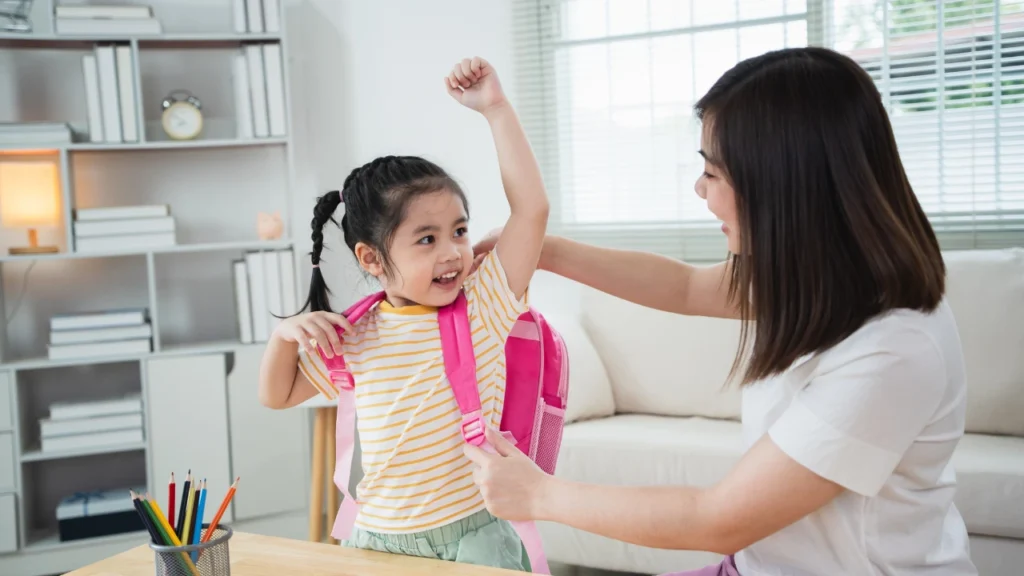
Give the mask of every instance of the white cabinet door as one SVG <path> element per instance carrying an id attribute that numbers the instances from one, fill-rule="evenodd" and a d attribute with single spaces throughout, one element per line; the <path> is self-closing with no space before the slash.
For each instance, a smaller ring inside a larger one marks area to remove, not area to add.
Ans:
<path id="1" fill-rule="evenodd" d="M 304 508 L 306 505 L 309 431 L 306 427 L 305 409 L 298 407 L 285 410 L 272 410 L 263 406 L 258 400 L 258 373 L 264 345 L 246 346 L 235 353 L 233 365 L 228 376 L 228 402 L 233 473 L 242 478 L 239 489 L 233 500 L 236 520 L 251 519 Z"/>
<path id="2" fill-rule="evenodd" d="M 0 554 L 14 552 L 17 548 L 17 518 L 14 494 L 2 494 L 0 497 Z"/>
<path id="3" fill-rule="evenodd" d="M 207 523 L 212 519 L 233 480 L 231 476 L 227 418 L 226 381 L 226 360 L 223 354 L 160 358 L 146 361 L 147 413 L 151 454 L 150 490 L 162 505 L 167 505 L 167 482 L 172 471 L 176 478 L 179 504 L 181 491 L 188 469 L 198 479 L 207 479 L 208 487 L 204 518 Z M 233 519 L 230 506 L 220 522 L 228 522 Z M 240 482 L 238 493 L 244 493 L 247 488 Z"/>

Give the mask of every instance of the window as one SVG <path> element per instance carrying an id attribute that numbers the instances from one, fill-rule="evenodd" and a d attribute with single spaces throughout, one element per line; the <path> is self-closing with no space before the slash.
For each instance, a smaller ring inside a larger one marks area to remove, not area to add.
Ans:
<path id="1" fill-rule="evenodd" d="M 613 246 L 639 248 L 696 260 L 722 258 L 726 248 L 718 226 L 692 188 L 704 165 L 698 156 L 699 128 L 691 108 L 721 74 L 740 60 L 775 49 L 809 44 L 830 46 L 852 56 L 873 75 L 886 102 L 911 182 L 947 247 L 1024 244 L 1024 62 L 1024 2 L 990 0 L 518 0 L 515 5 L 515 37 L 519 68 L 519 108 L 542 166 L 553 204 L 552 229 L 587 241 Z"/>

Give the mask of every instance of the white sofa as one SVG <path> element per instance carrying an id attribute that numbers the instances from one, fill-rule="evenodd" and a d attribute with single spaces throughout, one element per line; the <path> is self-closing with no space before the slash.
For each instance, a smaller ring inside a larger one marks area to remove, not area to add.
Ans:
<path id="1" fill-rule="evenodd" d="M 650 310 L 583 288 L 579 317 L 542 310 L 567 341 L 570 358 L 570 395 L 565 432 L 557 474 L 574 480 L 615 484 L 681 484 L 703 486 L 717 482 L 736 462 L 743 452 L 739 421 L 740 395 L 735 387 L 722 389 L 738 339 L 739 322 L 678 316 Z M 955 453 L 954 462 L 958 475 L 957 503 L 971 534 L 972 555 L 982 575 L 1021 575 L 1024 568 L 1024 250 L 946 252 L 949 301 L 958 321 L 968 371 L 969 397 L 966 434 Z M 718 559 L 714 554 L 646 549 L 617 542 L 558 525 L 544 524 L 541 528 L 549 556 L 555 561 L 574 565 L 651 574 L 701 567 Z"/>

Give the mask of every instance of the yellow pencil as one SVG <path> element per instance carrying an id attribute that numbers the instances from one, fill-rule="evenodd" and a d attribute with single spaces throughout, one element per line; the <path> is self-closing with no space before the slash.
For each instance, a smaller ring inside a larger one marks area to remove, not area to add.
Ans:
<path id="1" fill-rule="evenodd" d="M 174 546 L 183 546 L 175 531 L 168 522 L 157 502 L 147 493 L 145 499 L 150 505 L 159 522 L 160 522 Z M 201 576 L 198 570 L 187 553 L 181 552 L 182 555 L 190 571 L 196 576 Z"/>
<path id="2" fill-rule="evenodd" d="M 189 535 L 191 531 L 190 527 L 192 518 L 193 508 L 195 504 L 194 495 L 195 497 L 195 491 L 190 488 L 187 495 L 187 501 L 184 519 L 182 526 L 182 531 L 179 535 L 179 538 L 186 543 L 190 541 Z"/>

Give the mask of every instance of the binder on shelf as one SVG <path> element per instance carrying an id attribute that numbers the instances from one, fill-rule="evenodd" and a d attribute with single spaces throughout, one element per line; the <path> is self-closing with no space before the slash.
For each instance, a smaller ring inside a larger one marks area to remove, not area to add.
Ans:
<path id="1" fill-rule="evenodd" d="M 271 33 L 277 33 L 281 31 L 280 8 L 279 0 L 263 0 L 264 27 L 266 32 Z"/>
<path id="2" fill-rule="evenodd" d="M 251 97 L 251 84 L 249 78 L 247 56 L 243 51 L 233 56 L 232 69 L 236 119 L 236 136 L 240 139 L 252 139 L 254 135 L 253 112 Z"/>
<path id="3" fill-rule="evenodd" d="M 247 268 L 245 260 L 236 260 L 232 264 L 235 292 L 235 298 L 239 328 L 239 337 L 241 342 L 245 344 L 253 343 L 253 319 L 250 298 L 250 286 Z"/>
<path id="4" fill-rule="evenodd" d="M 253 116 L 255 136 L 261 138 L 269 137 L 269 124 L 266 85 L 262 50 L 260 45 L 246 45 L 245 50 L 248 67 L 248 75 Z"/>
<path id="5" fill-rule="evenodd" d="M 105 141 L 103 126 L 102 108 L 99 85 L 99 76 L 97 59 L 94 54 L 88 54 L 82 57 L 83 72 L 85 84 L 89 137 L 91 142 L 100 143 Z"/>
<path id="6" fill-rule="evenodd" d="M 140 394 L 129 394 L 121 397 L 79 402 L 55 402 L 49 406 L 50 420 L 59 421 L 139 413 L 142 411 L 142 402 Z"/>
<path id="7" fill-rule="evenodd" d="M 296 278 L 294 264 L 294 255 L 292 251 L 286 249 L 278 252 L 280 266 L 282 291 L 283 315 L 290 315 L 296 313 L 300 304 L 297 297 Z"/>
<path id="8" fill-rule="evenodd" d="M 141 429 L 143 425 L 142 413 L 139 411 L 134 413 L 60 420 L 45 418 L 39 420 L 41 438 L 68 436 L 137 428 Z"/>
<path id="9" fill-rule="evenodd" d="M 287 115 L 286 111 L 281 48 L 278 43 L 263 44 L 263 54 L 267 99 L 269 130 L 271 136 L 282 137 L 287 134 Z"/>
<path id="10" fill-rule="evenodd" d="M 55 331 L 50 332 L 50 345 L 63 345 L 108 342 L 148 338 L 152 337 L 152 328 L 149 323 L 133 326 Z"/>
<path id="11" fill-rule="evenodd" d="M 283 316 L 282 286 L 280 264 L 278 255 L 276 251 L 267 251 L 262 253 L 264 262 L 264 279 L 267 302 L 268 338 L 270 333 L 280 322 L 279 316 Z"/>
<path id="12" fill-rule="evenodd" d="M 74 344 L 63 345 L 57 346 L 51 345 L 48 349 L 50 360 L 62 360 L 104 357 L 150 353 L 153 349 L 150 338 L 109 342 Z"/>
<path id="13" fill-rule="evenodd" d="M 126 45 L 118 45 L 116 49 L 117 77 L 120 108 L 120 115 L 123 131 L 123 141 L 128 142 L 137 142 L 139 139 L 135 91 L 135 78 L 131 47 Z"/>
<path id="14" fill-rule="evenodd" d="M 138 443 L 143 441 L 142 427 L 138 428 L 67 436 L 41 437 L 41 448 L 42 452 L 66 451 L 107 447 L 133 443 Z"/>
<path id="15" fill-rule="evenodd" d="M 122 129 L 120 119 L 121 113 L 117 75 L 117 68 L 114 47 L 109 45 L 95 47 L 99 76 L 99 89 L 103 120 L 105 141 L 111 143 L 117 143 L 122 142 Z"/>
<path id="16" fill-rule="evenodd" d="M 264 32 L 263 10 L 261 0 L 246 0 L 246 12 L 248 24 L 248 31 L 252 33 L 260 33 Z"/>
<path id="17" fill-rule="evenodd" d="M 261 252 L 247 252 L 246 261 L 249 282 L 253 327 L 253 337 L 255 342 L 263 342 L 269 340 L 269 317 L 265 284 L 264 259 Z"/>
<path id="18" fill-rule="evenodd" d="M 244 33 L 248 31 L 248 26 L 246 8 L 246 0 L 233 0 L 232 5 L 233 28 L 236 33 Z"/>
<path id="19" fill-rule="evenodd" d="M 133 308 L 129 309 L 54 315 L 50 320 L 50 331 L 79 330 L 124 327 L 134 326 L 148 323 L 147 312 L 144 308 Z"/>

